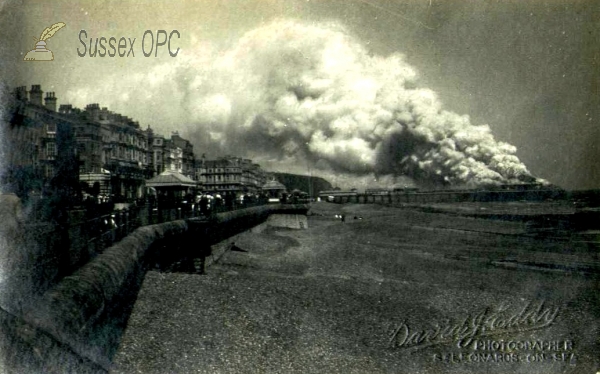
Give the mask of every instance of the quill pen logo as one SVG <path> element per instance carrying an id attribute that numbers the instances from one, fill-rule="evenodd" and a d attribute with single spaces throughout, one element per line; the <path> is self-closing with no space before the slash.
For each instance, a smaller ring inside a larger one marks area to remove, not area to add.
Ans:
<path id="1" fill-rule="evenodd" d="M 40 37 L 38 42 L 36 43 L 35 48 L 27 53 L 23 60 L 26 61 L 50 61 L 54 60 L 52 51 L 48 50 L 46 47 L 47 43 L 45 42 L 50 38 L 59 30 L 67 24 L 62 22 L 58 22 L 47 28 L 43 31 Z"/>

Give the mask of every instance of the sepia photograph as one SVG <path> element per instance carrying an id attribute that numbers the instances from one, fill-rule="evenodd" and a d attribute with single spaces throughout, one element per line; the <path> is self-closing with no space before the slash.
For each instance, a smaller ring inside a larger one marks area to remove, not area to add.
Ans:
<path id="1" fill-rule="evenodd" d="M 600 373 L 600 0 L 53 0 L 0 0 L 0 374 L 79 373 L 456 373 Z"/>

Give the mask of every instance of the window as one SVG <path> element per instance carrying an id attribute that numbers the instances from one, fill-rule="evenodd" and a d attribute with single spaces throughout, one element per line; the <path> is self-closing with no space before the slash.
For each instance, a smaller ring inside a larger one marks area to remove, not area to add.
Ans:
<path id="1" fill-rule="evenodd" d="M 56 154 L 56 145 L 54 142 L 50 142 L 46 144 L 46 153 L 48 157 L 54 157 Z"/>
<path id="2" fill-rule="evenodd" d="M 46 165 L 45 168 L 45 174 L 46 178 L 50 178 L 54 176 L 54 167 L 51 165 Z"/>
<path id="3" fill-rule="evenodd" d="M 56 133 L 56 124 L 49 124 L 45 125 L 47 126 L 47 132 L 50 133 Z"/>

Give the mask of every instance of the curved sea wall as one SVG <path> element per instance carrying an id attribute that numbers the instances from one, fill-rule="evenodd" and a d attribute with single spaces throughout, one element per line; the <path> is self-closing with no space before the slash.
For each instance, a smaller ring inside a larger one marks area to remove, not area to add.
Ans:
<path id="1" fill-rule="evenodd" d="M 265 222 L 270 214 L 306 214 L 308 207 L 304 205 L 267 205 L 220 213 L 207 220 L 191 219 L 140 227 L 122 240 L 106 250 L 72 274 L 65 277 L 20 313 L 4 312 L 0 317 L 0 325 L 10 345 L 0 343 L 1 355 L 0 360 L 11 362 L 15 372 L 107 372 L 116 348 L 146 271 L 157 266 L 158 260 L 165 256 L 171 260 L 178 256 L 198 257 L 206 255 L 206 247 Z"/>

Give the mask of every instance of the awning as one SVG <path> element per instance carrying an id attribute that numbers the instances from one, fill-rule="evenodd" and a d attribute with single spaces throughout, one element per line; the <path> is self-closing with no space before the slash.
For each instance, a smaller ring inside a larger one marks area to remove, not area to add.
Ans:
<path id="1" fill-rule="evenodd" d="M 264 185 L 262 186 L 262 190 L 286 190 L 286 187 L 282 184 L 279 182 L 275 180 L 271 180 Z"/>
<path id="2" fill-rule="evenodd" d="M 110 180 L 110 174 L 98 173 L 83 173 L 79 175 L 79 180 L 82 181 L 88 182 L 99 181 L 105 181 Z"/>
<path id="3" fill-rule="evenodd" d="M 158 188 L 163 187 L 197 187 L 197 182 L 186 176 L 180 173 L 172 171 L 166 171 L 162 173 L 151 179 L 146 181 L 146 186 Z"/>

